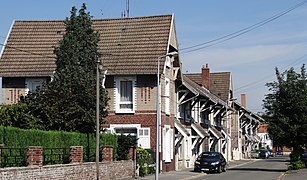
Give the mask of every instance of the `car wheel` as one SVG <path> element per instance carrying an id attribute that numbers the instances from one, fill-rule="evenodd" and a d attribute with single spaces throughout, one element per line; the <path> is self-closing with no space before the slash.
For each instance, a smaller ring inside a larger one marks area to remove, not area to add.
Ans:
<path id="1" fill-rule="evenodd" d="M 221 164 L 218 168 L 218 172 L 217 170 L 218 173 L 222 173 L 222 169 Z"/>
<path id="2" fill-rule="evenodd" d="M 226 169 L 226 164 L 223 168 L 223 172 L 226 172 L 227 168 Z"/>
<path id="3" fill-rule="evenodd" d="M 200 169 L 196 168 L 194 168 L 194 172 L 200 172 Z"/>

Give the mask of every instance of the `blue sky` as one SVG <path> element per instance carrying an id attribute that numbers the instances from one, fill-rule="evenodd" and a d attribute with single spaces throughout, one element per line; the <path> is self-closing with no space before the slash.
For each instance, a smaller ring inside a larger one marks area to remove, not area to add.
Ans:
<path id="1" fill-rule="evenodd" d="M 240 94 L 245 93 L 247 97 L 247 108 L 255 112 L 262 111 L 262 102 L 264 95 L 268 93 L 265 83 L 275 80 L 274 69 L 276 66 L 282 71 L 291 67 L 300 68 L 303 63 L 307 63 L 307 3 L 275 20 L 249 32 L 232 39 L 216 45 L 191 52 L 180 51 L 180 55 L 184 72 L 200 72 L 202 66 L 208 62 L 211 72 L 217 72 L 228 71 L 232 73 L 234 93 L 240 103 Z M 166 14 L 175 14 L 175 21 L 178 41 L 181 49 L 212 40 L 248 27 L 262 21 L 286 10 L 303 1 L 301 0 L 210 0 L 130 0 L 130 17 Z M 126 7 L 126 0 L 54 0 L 50 1 L 34 0 L 21 1 L 19 0 L 1 1 L 0 22 L 0 43 L 3 44 L 8 33 L 13 20 L 60 20 L 64 19 L 70 15 L 71 6 L 76 6 L 78 10 L 84 1 L 87 5 L 88 10 L 94 18 L 120 18 L 122 13 Z"/>

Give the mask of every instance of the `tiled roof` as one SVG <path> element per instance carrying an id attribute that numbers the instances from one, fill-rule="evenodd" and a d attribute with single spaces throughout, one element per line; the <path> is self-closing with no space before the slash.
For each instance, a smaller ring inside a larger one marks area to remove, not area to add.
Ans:
<path id="1" fill-rule="evenodd" d="M 206 97 L 212 101 L 213 103 L 217 103 L 222 105 L 225 106 L 226 106 L 226 103 L 221 99 L 213 94 L 208 90 L 200 85 L 196 83 L 188 77 L 185 75 L 183 75 L 183 84 L 189 88 L 189 87 L 193 89 L 191 90 L 197 91 L 195 92 L 202 96 Z"/>
<path id="2" fill-rule="evenodd" d="M 231 77 L 230 72 L 218 72 L 216 73 L 210 73 L 210 92 L 211 92 L 225 101 L 229 99 L 228 98 L 230 87 L 230 79 Z"/>
<path id="3" fill-rule="evenodd" d="M 154 16 L 130 18 L 110 19 L 99 19 L 93 20 L 93 26 L 95 30 L 100 32 L 100 38 L 99 47 L 103 55 L 102 60 L 104 67 L 108 69 L 108 74 L 152 74 L 156 73 L 157 57 L 167 53 L 168 44 L 173 16 L 171 15 L 162 15 L 160 16 Z M 65 32 L 65 28 L 64 21 L 50 20 L 52 21 L 16 21 L 14 22 L 1 58 L 0 65 L 0 76 L 48 76 L 52 75 L 55 68 L 55 61 L 54 48 Z M 161 68 L 164 66 L 162 62 Z"/>
<path id="4" fill-rule="evenodd" d="M 210 73 L 210 85 L 209 89 L 211 93 L 212 93 L 220 98 L 225 101 L 228 99 L 228 95 L 230 88 L 230 80 L 231 76 L 230 72 L 219 72 L 215 73 Z M 186 76 L 196 83 L 200 85 L 202 84 L 201 73 L 188 73 L 190 74 L 185 74 Z"/>

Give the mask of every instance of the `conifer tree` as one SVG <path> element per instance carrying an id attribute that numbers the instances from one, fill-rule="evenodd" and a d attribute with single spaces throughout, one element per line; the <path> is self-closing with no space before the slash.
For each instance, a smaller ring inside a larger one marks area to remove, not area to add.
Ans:
<path id="1" fill-rule="evenodd" d="M 83 4 L 77 16 L 77 9 L 74 7 L 72 8 L 70 18 L 66 18 L 65 24 L 66 26 L 66 31 L 62 40 L 59 41 L 58 45 L 55 49 L 56 59 L 56 69 L 52 81 L 49 83 L 33 96 L 32 93 L 32 112 L 35 116 L 40 118 L 40 122 L 37 124 L 45 124 L 46 129 L 86 132 L 93 132 L 95 128 L 96 96 L 96 68 L 98 59 L 100 56 L 98 49 L 99 33 L 94 31 L 90 14 L 86 12 L 86 5 Z M 107 95 L 101 86 L 100 97 L 100 113 L 102 117 L 107 115 L 106 107 L 107 105 Z"/>

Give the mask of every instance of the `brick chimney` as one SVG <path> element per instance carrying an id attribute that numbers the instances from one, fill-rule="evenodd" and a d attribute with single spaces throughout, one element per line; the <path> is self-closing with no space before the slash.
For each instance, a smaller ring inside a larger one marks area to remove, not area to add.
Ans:
<path id="1" fill-rule="evenodd" d="M 202 86 L 208 89 L 209 91 L 210 85 L 210 70 L 208 66 L 208 64 L 206 64 L 206 66 L 202 68 Z"/>
<path id="2" fill-rule="evenodd" d="M 246 108 L 246 94 L 241 94 L 241 105 Z"/>

